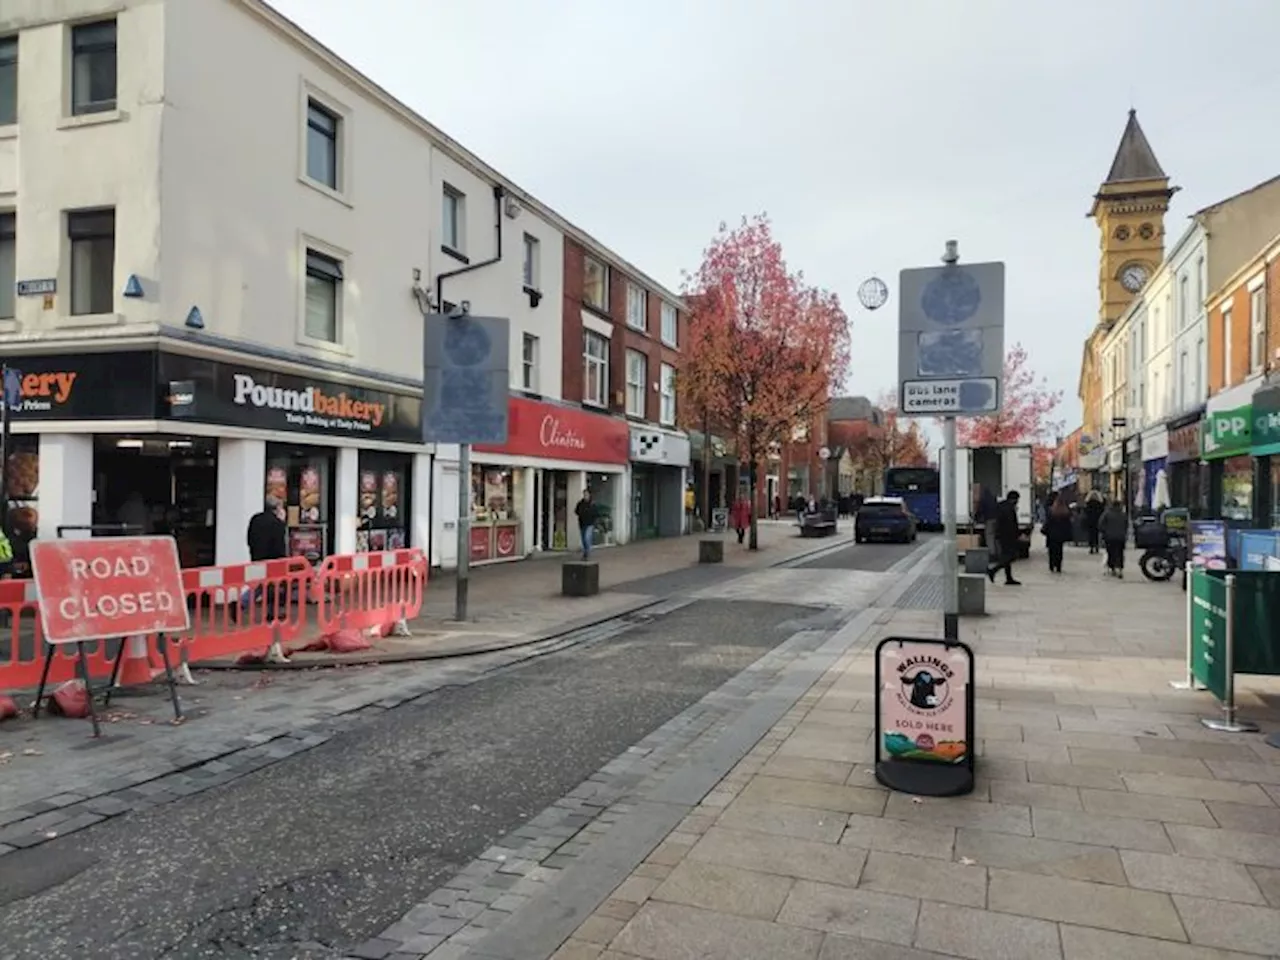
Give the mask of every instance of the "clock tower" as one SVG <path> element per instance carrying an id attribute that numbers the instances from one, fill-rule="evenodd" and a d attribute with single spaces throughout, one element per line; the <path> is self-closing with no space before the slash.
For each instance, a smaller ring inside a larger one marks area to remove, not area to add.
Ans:
<path id="1" fill-rule="evenodd" d="M 1120 317 L 1164 259 L 1164 218 L 1171 198 L 1178 188 L 1171 186 L 1138 121 L 1135 110 L 1130 109 L 1125 128 L 1108 174 L 1096 195 L 1088 215 L 1096 221 L 1100 232 L 1099 323 L 1107 328 Z"/>

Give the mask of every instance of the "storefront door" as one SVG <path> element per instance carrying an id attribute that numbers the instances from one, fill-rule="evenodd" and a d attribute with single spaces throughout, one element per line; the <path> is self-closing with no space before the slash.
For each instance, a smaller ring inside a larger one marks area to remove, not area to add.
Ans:
<path id="1" fill-rule="evenodd" d="M 288 550 L 291 556 L 303 556 L 315 564 L 332 553 L 334 540 L 336 452 L 333 448 L 299 446 L 272 443 L 267 445 L 264 493 L 284 503 L 288 530 Z"/>
<path id="2" fill-rule="evenodd" d="M 359 458 L 358 505 L 356 543 L 356 552 L 398 550 L 410 545 L 409 522 L 412 515 L 412 505 L 410 500 L 412 461 L 411 455 L 372 451 L 360 451 Z"/>
<path id="3" fill-rule="evenodd" d="M 633 530 L 636 539 L 656 538 L 659 534 L 658 509 L 659 494 L 658 487 L 658 478 L 652 469 L 633 465 L 632 498 Z"/>
<path id="4" fill-rule="evenodd" d="M 561 471 L 546 470 L 542 472 L 539 509 L 542 517 L 541 528 L 541 546 L 544 551 L 563 551 L 568 549 L 569 510 L 568 473 Z"/>

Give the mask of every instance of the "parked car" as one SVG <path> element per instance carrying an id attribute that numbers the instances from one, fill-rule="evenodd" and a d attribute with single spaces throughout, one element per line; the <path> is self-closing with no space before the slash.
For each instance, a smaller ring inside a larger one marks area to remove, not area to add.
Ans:
<path id="1" fill-rule="evenodd" d="M 917 540 L 917 520 L 909 511 L 903 499 L 894 497 L 871 497 L 863 502 L 855 517 L 855 543 L 862 543 L 869 540 L 888 540 L 906 543 Z"/>

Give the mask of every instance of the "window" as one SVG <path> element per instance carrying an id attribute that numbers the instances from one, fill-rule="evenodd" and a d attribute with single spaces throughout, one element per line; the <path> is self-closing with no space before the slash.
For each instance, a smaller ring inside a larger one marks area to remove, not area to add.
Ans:
<path id="1" fill-rule="evenodd" d="M 628 284 L 627 291 L 627 324 L 633 328 L 644 331 L 647 327 L 647 295 L 644 289 L 633 284 Z"/>
<path id="2" fill-rule="evenodd" d="M 1189 317 L 1189 308 L 1190 288 L 1189 277 L 1185 274 L 1180 278 L 1178 313 L 1178 329 L 1181 330 L 1187 325 Z"/>
<path id="3" fill-rule="evenodd" d="M 15 124 L 17 120 L 17 86 L 18 40 L 16 36 L 0 38 L 0 126 Z"/>
<path id="4" fill-rule="evenodd" d="M 73 28 L 71 40 L 72 63 L 71 84 L 72 114 L 76 116 L 115 110 L 117 103 L 117 27 L 115 19 L 81 25 Z"/>
<path id="5" fill-rule="evenodd" d="M 678 347 L 678 315 L 675 306 L 664 302 L 661 306 L 661 341 L 671 347 Z"/>
<path id="6" fill-rule="evenodd" d="M 521 386 L 526 390 L 532 392 L 538 392 L 537 362 L 538 358 L 538 337 L 524 333 L 522 349 L 522 377 Z"/>
<path id="7" fill-rule="evenodd" d="M 1255 373 L 1261 371 L 1265 362 L 1266 342 L 1265 297 L 1266 292 L 1265 287 L 1260 287 L 1250 293 L 1251 325 L 1250 356 L 1250 372 Z"/>
<path id="8" fill-rule="evenodd" d="M 608 268 L 599 261 L 589 256 L 584 256 L 583 288 L 583 303 L 597 310 L 607 312 L 609 296 L 609 279 Z"/>
<path id="9" fill-rule="evenodd" d="M 0 319 L 13 319 L 15 315 L 16 255 L 16 214 L 3 212 L 0 216 Z"/>
<path id="10" fill-rule="evenodd" d="M 626 353 L 626 413 L 630 416 L 643 418 L 647 412 L 645 408 L 647 372 L 647 357 L 641 352 L 628 349 Z"/>
<path id="11" fill-rule="evenodd" d="M 1207 395 L 1207 378 L 1205 344 L 1204 337 L 1197 339 L 1195 361 L 1194 401 L 1197 403 Z"/>
<path id="12" fill-rule="evenodd" d="M 1197 307 L 1196 312 L 1198 316 L 1203 305 L 1206 280 L 1205 259 L 1203 256 L 1198 259 L 1197 264 L 1196 299 L 1196 303 Z"/>
<path id="13" fill-rule="evenodd" d="M 1222 387 L 1231 386 L 1232 355 L 1232 317 L 1230 309 L 1223 309 L 1222 313 L 1223 323 L 1223 334 L 1222 338 L 1223 346 Z"/>
<path id="14" fill-rule="evenodd" d="M 95 315 L 112 313 L 114 306 L 115 211 L 109 210 L 74 212 L 68 214 L 68 235 L 70 242 L 71 289 L 71 315 Z"/>
<path id="15" fill-rule="evenodd" d="M 336 259 L 310 249 L 306 250 L 306 281 L 304 335 L 307 339 L 332 343 L 340 342 L 340 329 L 343 273 L 342 264 Z"/>
<path id="16" fill-rule="evenodd" d="M 676 370 L 672 365 L 663 363 L 660 369 L 660 386 L 661 394 L 660 423 L 669 426 L 676 425 Z"/>
<path id="17" fill-rule="evenodd" d="M 526 288 L 533 290 L 539 290 L 540 262 L 540 244 L 538 239 L 526 233 L 523 237 L 523 283 Z"/>
<path id="18" fill-rule="evenodd" d="M 335 190 L 339 190 L 339 140 L 341 120 L 337 115 L 313 99 L 307 101 L 307 112 L 306 173 L 311 180 Z"/>
<path id="19" fill-rule="evenodd" d="M 1185 409 L 1189 404 L 1189 360 L 1187 351 L 1184 347 L 1180 354 L 1179 361 L 1179 378 L 1177 404 L 1179 409 Z"/>
<path id="20" fill-rule="evenodd" d="M 442 245 L 449 250 L 461 253 L 465 251 L 465 195 L 447 184 L 443 187 L 442 210 Z"/>
<path id="21" fill-rule="evenodd" d="M 584 331 L 584 387 L 583 400 L 587 403 L 605 407 L 608 390 L 609 346 L 608 340 L 595 331 Z"/>

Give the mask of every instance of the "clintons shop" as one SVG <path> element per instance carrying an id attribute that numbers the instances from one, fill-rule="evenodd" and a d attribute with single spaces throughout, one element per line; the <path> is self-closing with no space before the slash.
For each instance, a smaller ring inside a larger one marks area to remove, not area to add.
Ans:
<path id="1" fill-rule="evenodd" d="M 475 446 L 470 479 L 472 492 L 471 563 L 513 561 L 541 551 L 567 551 L 579 548 L 574 509 L 585 488 L 590 490 L 599 512 L 595 541 L 602 545 L 624 543 L 629 536 L 626 505 L 630 434 L 624 420 L 580 408 L 518 397 L 509 398 L 509 438 L 504 446 Z M 446 567 L 456 565 L 456 535 L 452 521 L 457 511 L 447 512 L 443 498 L 437 500 L 437 514 L 444 522 L 432 540 L 439 552 L 434 561 Z M 451 487 L 449 464 L 444 464 L 439 489 L 446 496 Z M 452 464 L 452 477 L 457 477 L 457 465 Z"/>

